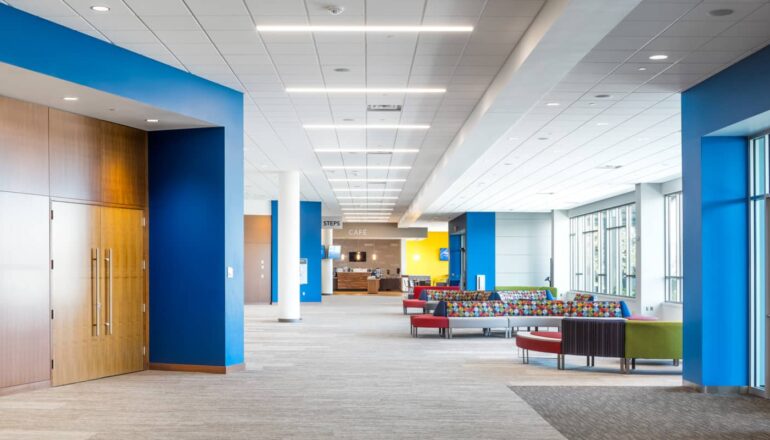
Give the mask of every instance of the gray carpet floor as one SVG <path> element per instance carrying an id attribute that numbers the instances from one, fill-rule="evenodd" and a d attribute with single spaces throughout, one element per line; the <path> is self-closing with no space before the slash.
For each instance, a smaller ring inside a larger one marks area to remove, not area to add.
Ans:
<path id="1" fill-rule="evenodd" d="M 664 439 L 702 439 L 707 440 L 770 439 L 770 400 L 749 396 L 706 395 L 686 388 L 650 387 L 569 387 L 511 386 L 512 390 L 566 437 L 571 440 Z"/>

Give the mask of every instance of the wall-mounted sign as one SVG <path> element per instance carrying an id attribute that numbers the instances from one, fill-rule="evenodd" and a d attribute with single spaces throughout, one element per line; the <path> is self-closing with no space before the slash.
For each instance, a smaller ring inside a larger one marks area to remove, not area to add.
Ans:
<path id="1" fill-rule="evenodd" d="M 307 258 L 300 258 L 300 285 L 304 285 L 308 284 L 308 262 Z"/>
<path id="2" fill-rule="evenodd" d="M 343 227 L 342 217 L 322 217 L 322 229 L 342 229 Z"/>
<path id="3" fill-rule="evenodd" d="M 427 237 L 427 228 L 399 228 L 397 223 L 356 223 L 348 222 L 343 226 L 341 231 L 335 233 L 335 238 L 352 238 L 383 239 L 393 239 L 410 238 L 421 239 Z"/>

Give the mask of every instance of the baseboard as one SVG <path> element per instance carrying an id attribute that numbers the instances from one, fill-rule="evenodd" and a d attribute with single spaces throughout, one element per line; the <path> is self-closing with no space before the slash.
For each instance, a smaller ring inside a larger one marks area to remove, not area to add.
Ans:
<path id="1" fill-rule="evenodd" d="M 749 390 L 747 386 L 723 386 L 705 385 L 697 384 L 683 379 L 683 386 L 694 389 L 702 393 L 707 394 L 747 394 Z"/>
<path id="2" fill-rule="evenodd" d="M 197 365 L 193 364 L 182 364 L 160 363 L 149 363 L 149 370 L 184 372 L 193 372 L 215 374 L 227 374 L 245 370 L 245 364 L 243 363 L 226 366 Z"/>
<path id="3" fill-rule="evenodd" d="M 51 387 L 51 380 L 43 380 L 45 381 L 33 382 L 33 383 L 17 385 L 8 387 L 0 388 L 0 396 L 19 393 L 24 392 L 32 391 Z"/>

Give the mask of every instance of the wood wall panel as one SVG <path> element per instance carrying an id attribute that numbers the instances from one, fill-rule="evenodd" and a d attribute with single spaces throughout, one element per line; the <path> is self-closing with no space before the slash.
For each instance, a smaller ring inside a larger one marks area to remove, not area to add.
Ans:
<path id="1" fill-rule="evenodd" d="M 266 304 L 271 302 L 271 284 L 272 280 L 271 265 L 271 216 L 245 215 L 244 220 L 244 299 L 246 304 Z"/>
<path id="2" fill-rule="evenodd" d="M 50 180 L 51 196 L 92 201 L 100 201 L 102 196 L 101 191 L 102 121 L 54 109 L 50 109 L 49 117 L 50 131 L 49 143 L 50 147 Z"/>
<path id="3" fill-rule="evenodd" d="M 101 202 L 135 206 L 144 206 L 147 189 L 147 135 L 144 131 L 108 122 L 102 122 L 103 155 L 101 177 L 102 175 L 102 193 Z"/>
<path id="4" fill-rule="evenodd" d="M 48 149 L 48 107 L 7 98 L 0 96 L 0 191 L 9 191 L 44 195 L 48 194 L 49 189 L 48 166 L 49 162 Z"/>
<path id="5" fill-rule="evenodd" d="M 0 388 L 50 380 L 49 313 L 49 231 L 48 214 L 49 204 L 47 196 L 40 196 L 0 192 Z"/>

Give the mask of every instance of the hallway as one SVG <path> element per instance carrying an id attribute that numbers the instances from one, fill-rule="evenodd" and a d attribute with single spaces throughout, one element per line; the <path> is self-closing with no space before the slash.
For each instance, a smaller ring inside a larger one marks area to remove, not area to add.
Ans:
<path id="1" fill-rule="evenodd" d="M 556 371 L 554 358 L 535 359 L 526 367 L 517 359 L 512 340 L 458 332 L 454 340 L 440 339 L 430 332 L 417 339 L 410 338 L 407 318 L 401 314 L 400 297 L 333 296 L 324 298 L 324 304 L 303 305 L 303 324 L 277 324 L 275 306 L 246 306 L 246 371 L 225 376 L 219 375 L 149 371 L 72 385 L 0 397 L 0 439 L 162 439 L 347 438 L 351 439 L 404 438 L 475 438 L 482 432 L 485 439 L 521 438 L 526 439 L 564 438 L 508 387 L 515 385 L 604 385 L 677 386 L 682 376 L 665 374 L 618 375 L 616 362 L 597 360 L 595 371 L 584 371 L 582 358 L 567 359 L 567 371 Z"/>

